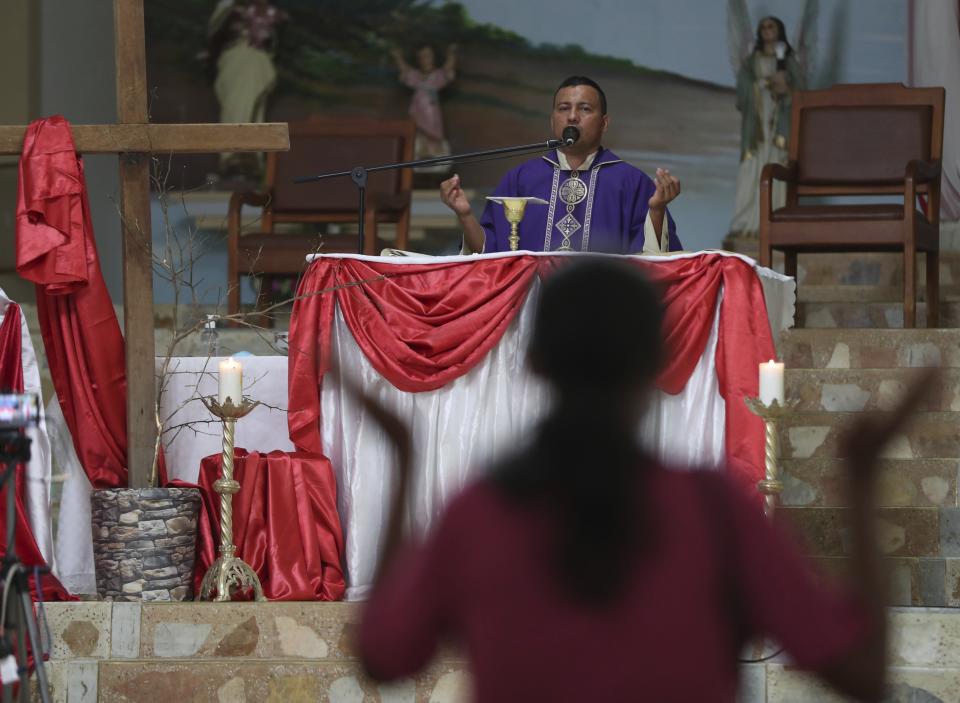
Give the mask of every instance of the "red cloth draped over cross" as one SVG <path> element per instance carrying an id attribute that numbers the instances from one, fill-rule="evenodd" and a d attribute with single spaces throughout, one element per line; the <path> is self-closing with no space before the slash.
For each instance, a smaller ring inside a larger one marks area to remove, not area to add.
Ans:
<path id="1" fill-rule="evenodd" d="M 16 253 L 18 273 L 37 285 L 37 304 L 42 336 L 53 384 L 80 461 L 94 489 L 126 486 L 126 387 L 124 341 L 100 268 L 95 244 L 82 162 L 78 157 L 68 123 L 61 116 L 34 121 L 27 129 L 21 158 L 17 211 Z"/>

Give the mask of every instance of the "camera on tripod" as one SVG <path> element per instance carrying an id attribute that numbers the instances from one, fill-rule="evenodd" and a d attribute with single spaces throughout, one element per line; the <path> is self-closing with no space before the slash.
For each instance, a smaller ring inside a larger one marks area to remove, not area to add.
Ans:
<path id="1" fill-rule="evenodd" d="M 39 403 L 39 398 L 37 394 L 16 394 L 2 393 L 0 397 L 0 431 L 24 429 L 38 425 L 40 416 Z"/>
<path id="2" fill-rule="evenodd" d="M 19 394 L 1 393 L 0 398 L 0 461 L 16 461 L 20 463 L 26 463 L 30 458 L 30 440 L 24 431 L 39 424 L 40 415 L 39 396 L 35 394 Z"/>

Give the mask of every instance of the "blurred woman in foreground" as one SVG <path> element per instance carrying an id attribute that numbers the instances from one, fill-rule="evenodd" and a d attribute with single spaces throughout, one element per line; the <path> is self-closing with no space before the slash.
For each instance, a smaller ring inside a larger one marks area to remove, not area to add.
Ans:
<path id="1" fill-rule="evenodd" d="M 409 433 L 401 422 L 368 399 L 367 407 L 399 444 L 401 474 L 376 584 L 365 610 L 360 639 L 361 659 L 372 678 L 391 679 L 413 674 L 429 662 L 439 642 L 449 639 L 464 646 L 472 667 L 476 701 L 735 701 L 739 654 L 748 637 L 769 636 L 782 643 L 798 666 L 815 672 L 841 692 L 866 700 L 879 700 L 884 686 L 885 625 L 883 587 L 870 521 L 876 458 L 883 443 L 902 423 L 930 383 L 930 378 L 887 417 L 864 419 L 847 440 L 853 576 L 844 592 L 816 584 L 794 544 L 766 520 L 758 504 L 717 472 L 670 471 L 636 444 L 636 427 L 652 390 L 661 359 L 661 308 L 655 291 L 631 263 L 599 258 L 570 266 L 545 281 L 529 354 L 532 368 L 555 389 L 556 404 L 527 447 L 501 464 L 453 501 L 437 529 L 422 543 L 400 540 L 401 512 L 409 480 Z M 623 310 L 631 311 L 630 324 L 623 325 Z"/>

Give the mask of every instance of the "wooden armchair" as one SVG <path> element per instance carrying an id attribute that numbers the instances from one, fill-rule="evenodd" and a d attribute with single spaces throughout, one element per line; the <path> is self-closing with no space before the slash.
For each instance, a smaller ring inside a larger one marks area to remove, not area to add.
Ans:
<path id="1" fill-rule="evenodd" d="M 770 267 L 773 249 L 785 254 L 785 274 L 796 277 L 798 253 L 820 252 L 901 251 L 904 258 L 904 327 L 916 326 L 916 253 L 927 253 L 926 280 L 927 324 L 931 327 L 938 325 L 939 283 L 939 221 L 942 143 L 944 120 L 944 88 L 908 88 L 898 84 L 839 85 L 827 90 L 796 92 L 793 97 L 791 134 L 788 165 L 768 164 L 763 169 L 760 187 L 760 264 Z M 834 204 L 802 204 L 801 197 L 902 195 L 904 203 Z M 787 187 L 786 206 L 772 210 L 773 180 L 785 181 Z M 918 193 L 927 195 L 926 213 L 916 207 Z"/>
<path id="2" fill-rule="evenodd" d="M 240 279 L 245 275 L 297 275 L 304 269 L 306 256 L 312 252 L 356 253 L 357 235 L 325 235 L 276 232 L 277 225 L 293 223 L 316 225 L 324 223 L 356 223 L 358 210 L 358 190 L 349 176 L 307 184 L 293 184 L 295 177 L 337 170 L 347 170 L 358 165 L 369 166 L 412 159 L 415 127 L 411 120 L 379 120 L 351 117 L 317 118 L 289 124 L 290 151 L 267 154 L 264 191 L 260 192 L 237 192 L 231 197 L 228 213 L 228 309 L 231 314 L 240 311 Z M 376 255 L 384 244 L 377 238 L 377 224 L 384 222 L 396 222 L 396 240 L 389 245 L 402 249 L 408 248 L 412 173 L 409 168 L 370 174 L 367 182 L 365 220 L 365 254 Z M 241 213 L 244 205 L 264 208 L 255 231 L 241 231 Z"/>

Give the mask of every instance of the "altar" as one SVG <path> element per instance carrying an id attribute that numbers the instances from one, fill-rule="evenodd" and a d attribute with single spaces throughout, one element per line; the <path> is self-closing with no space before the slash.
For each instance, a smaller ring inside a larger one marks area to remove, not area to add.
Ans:
<path id="1" fill-rule="evenodd" d="M 337 482 L 337 503 L 344 534 L 348 601 L 364 598 L 370 586 L 392 484 L 393 451 L 376 425 L 364 416 L 355 399 L 340 391 L 345 376 L 409 422 L 414 436 L 414 481 L 405 520 L 416 531 L 428 530 L 449 499 L 502 452 L 517 446 L 548 407 L 549 397 L 525 366 L 525 353 L 542 276 L 564 261 L 565 255 L 520 253 L 488 256 L 377 258 L 348 255 L 319 256 L 305 275 L 291 326 L 288 357 L 243 357 L 245 394 L 265 404 L 237 424 L 237 447 L 260 451 L 304 449 L 329 456 Z M 668 462 L 710 468 L 726 466 L 747 476 L 762 453 L 762 426 L 743 408 L 742 397 L 757 378 L 757 363 L 774 356 L 771 328 L 778 333 L 793 323 L 794 280 L 757 266 L 753 259 L 719 252 L 636 258 L 665 289 L 676 344 L 683 350 L 639 431 L 645 443 Z M 168 425 L 166 455 L 170 478 L 196 482 L 202 457 L 220 452 L 220 434 L 199 398 L 216 393 L 216 359 L 185 357 L 174 360 L 161 411 Z M 89 485 L 80 469 L 71 472 L 62 503 L 58 564 L 68 588 L 91 593 L 93 574 L 88 522 Z"/>

